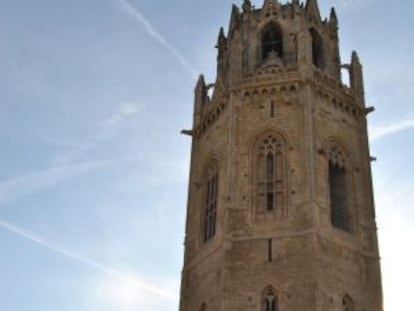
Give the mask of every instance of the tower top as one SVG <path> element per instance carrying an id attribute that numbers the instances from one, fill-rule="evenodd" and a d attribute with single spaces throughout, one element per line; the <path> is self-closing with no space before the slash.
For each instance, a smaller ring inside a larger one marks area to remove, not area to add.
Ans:
<path id="1" fill-rule="evenodd" d="M 338 38 L 338 18 L 333 7 L 328 18 L 322 20 L 317 0 L 308 0 L 304 2 L 293 0 L 282 4 L 279 0 L 263 0 L 261 7 L 254 7 L 251 0 L 243 0 L 240 7 L 234 3 L 232 7 L 228 32 L 221 28 L 217 40 L 218 53 L 217 58 L 217 78 L 214 89 L 213 98 L 217 91 L 221 92 L 234 86 L 247 77 L 255 75 L 266 68 L 274 67 L 278 70 L 285 71 L 299 70 L 303 72 L 310 72 L 316 67 L 322 75 L 341 85 L 341 70 L 342 66 L 339 53 Z"/>
<path id="2" fill-rule="evenodd" d="M 307 0 L 305 8 L 307 14 L 309 18 L 314 18 L 319 21 L 321 20 L 321 17 L 319 7 L 317 1 L 318 0 Z"/>

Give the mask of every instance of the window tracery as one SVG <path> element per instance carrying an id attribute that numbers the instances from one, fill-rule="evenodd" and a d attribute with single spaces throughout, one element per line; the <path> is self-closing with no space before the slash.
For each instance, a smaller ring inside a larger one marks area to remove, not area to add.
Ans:
<path id="1" fill-rule="evenodd" d="M 259 141 L 259 144 L 256 148 L 256 163 L 255 167 L 256 171 L 257 187 L 257 196 L 258 200 L 257 205 L 257 210 L 260 212 L 275 212 L 279 214 L 283 214 L 285 195 L 285 145 L 283 140 L 279 135 L 269 134 Z"/>
<path id="2" fill-rule="evenodd" d="M 351 183 L 351 165 L 346 153 L 337 143 L 330 143 L 328 150 L 328 175 L 329 193 L 330 215 L 332 225 L 337 228 L 347 232 L 353 232 L 353 227 L 352 202 L 350 197 Z"/>

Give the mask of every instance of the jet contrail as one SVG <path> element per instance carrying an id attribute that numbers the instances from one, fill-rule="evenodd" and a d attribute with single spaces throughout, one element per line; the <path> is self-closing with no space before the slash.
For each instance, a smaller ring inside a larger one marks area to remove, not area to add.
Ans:
<path id="1" fill-rule="evenodd" d="M 405 120 L 402 120 L 388 125 L 376 127 L 371 128 L 371 134 L 370 136 L 373 141 L 376 140 L 380 139 L 386 136 L 404 131 L 414 128 L 414 119 L 409 119 Z"/>
<path id="2" fill-rule="evenodd" d="M 135 21 L 143 27 L 150 36 L 167 49 L 170 53 L 174 55 L 187 72 L 191 74 L 193 77 L 197 77 L 197 72 L 186 58 L 171 44 L 157 31 L 154 27 L 143 15 L 139 10 L 134 7 L 126 0 L 115 0 L 120 6 L 123 12 L 124 12 L 134 19 Z"/>
<path id="3" fill-rule="evenodd" d="M 21 237 L 31 241 L 48 249 L 56 253 L 58 253 L 66 257 L 89 266 L 99 270 L 105 273 L 127 281 L 135 285 L 140 288 L 165 299 L 175 301 L 177 300 L 177 296 L 171 293 L 147 284 L 146 282 L 131 277 L 121 273 L 91 259 L 75 251 L 66 248 L 53 242 L 47 240 L 32 232 L 0 219 L 0 227 L 1 227 Z"/>
<path id="4" fill-rule="evenodd" d="M 44 189 L 58 184 L 63 181 L 97 170 L 104 168 L 109 165 L 129 159 L 130 155 L 122 157 L 99 161 L 91 161 L 50 167 L 36 172 L 0 182 L 0 205 L 9 200 L 20 198 L 26 195 L 34 193 Z"/>

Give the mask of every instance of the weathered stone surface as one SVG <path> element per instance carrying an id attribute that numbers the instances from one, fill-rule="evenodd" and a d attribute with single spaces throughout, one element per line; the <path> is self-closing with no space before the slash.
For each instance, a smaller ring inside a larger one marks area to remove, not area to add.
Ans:
<path id="1" fill-rule="evenodd" d="M 207 90 L 210 86 L 200 76 L 195 92 L 194 122 L 192 132 L 192 149 L 185 246 L 185 256 L 182 280 L 180 311 L 214 310 L 219 311 L 270 311 L 265 299 L 276 299 L 278 310 L 307 311 L 349 310 L 382 311 L 381 281 L 371 177 L 363 85 L 362 67 L 355 52 L 349 65 L 340 64 L 337 30 L 338 20 L 333 9 L 329 21 L 321 21 L 317 1 L 311 0 L 305 7 L 296 0 L 283 5 L 275 0 L 265 1 L 263 8 L 255 9 L 250 2 L 245 0 L 242 10 L 234 6 L 227 36 L 220 30 L 218 42 L 218 68 L 213 95 L 209 99 Z M 332 201 L 330 197 L 329 163 L 334 163 L 346 172 L 344 191 L 348 231 L 335 228 L 332 221 Z M 218 189 L 215 219 L 217 228 L 212 239 L 204 241 L 205 211 L 207 192 L 206 175 L 213 164 L 218 176 Z M 275 137 L 274 142 L 267 147 L 276 160 L 271 184 L 263 175 L 260 145 L 268 137 Z M 283 52 L 264 55 L 263 32 L 273 28 L 282 35 Z M 347 68 L 350 73 L 350 87 L 343 84 L 340 75 L 341 68 Z M 271 210 L 265 208 L 270 196 L 273 201 Z M 277 298 L 268 298 L 270 292 Z"/>

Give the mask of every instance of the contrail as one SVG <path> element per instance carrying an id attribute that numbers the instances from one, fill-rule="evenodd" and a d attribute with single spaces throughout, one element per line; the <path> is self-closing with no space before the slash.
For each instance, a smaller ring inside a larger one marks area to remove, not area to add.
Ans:
<path id="1" fill-rule="evenodd" d="M 24 196 L 56 185 L 65 180 L 85 174 L 92 171 L 101 169 L 109 165 L 126 160 L 131 157 L 126 156 L 107 160 L 97 161 L 93 161 L 50 167 L 34 173 L 18 177 L 12 178 L 12 179 L 0 182 L 0 204 L 1 204 L 9 200 L 19 198 Z"/>
<path id="2" fill-rule="evenodd" d="M 75 251 L 68 249 L 53 242 L 47 240 L 25 229 L 0 219 L 0 227 L 1 227 L 21 237 L 31 241 L 61 255 L 99 270 L 105 273 L 127 281 L 146 291 L 168 300 L 176 301 L 177 299 L 176 295 L 166 291 L 147 284 L 146 282 L 131 277 L 121 273 L 87 257 Z"/>
<path id="3" fill-rule="evenodd" d="M 408 120 L 404 120 L 397 122 L 393 124 L 383 126 L 372 128 L 372 133 L 370 136 L 373 141 L 376 140 L 380 139 L 386 136 L 414 128 L 414 119 L 410 119 Z"/>
<path id="4" fill-rule="evenodd" d="M 179 62 L 184 68 L 184 69 L 194 77 L 197 77 L 197 72 L 186 58 L 156 30 L 152 24 L 147 20 L 139 10 L 134 7 L 126 0 L 115 0 L 120 6 L 123 11 L 131 17 L 144 28 L 149 35 L 168 50 L 172 54 L 176 57 Z"/>

